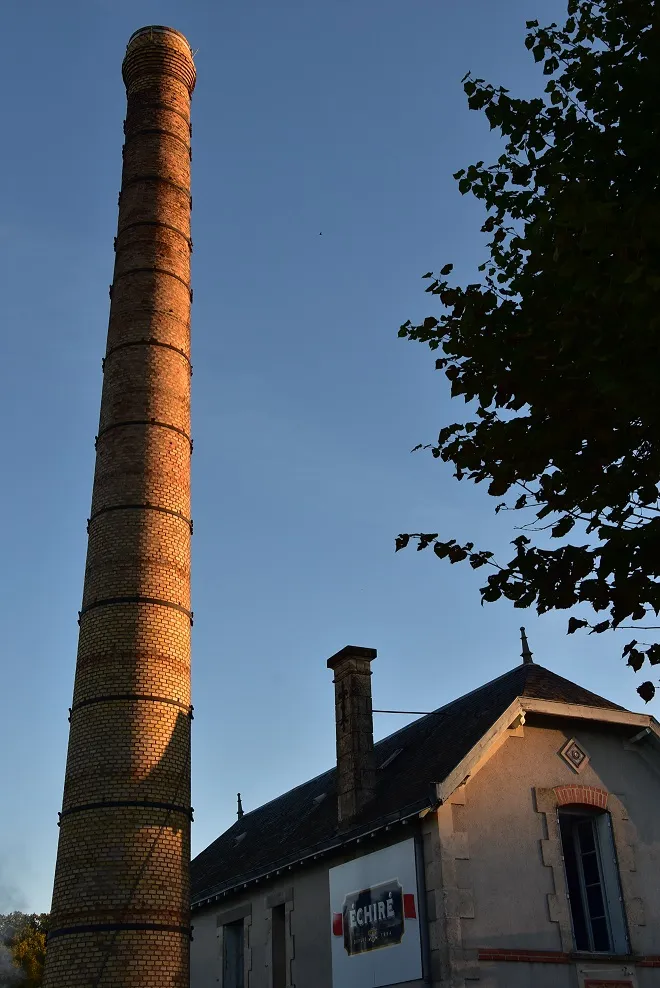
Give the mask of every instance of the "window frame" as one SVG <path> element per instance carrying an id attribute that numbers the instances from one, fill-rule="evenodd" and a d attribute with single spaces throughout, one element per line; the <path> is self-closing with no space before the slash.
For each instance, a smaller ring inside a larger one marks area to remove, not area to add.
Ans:
<path id="1" fill-rule="evenodd" d="M 287 933 L 286 926 L 287 922 L 286 901 L 271 907 L 271 930 L 270 959 L 272 974 L 272 988 L 287 988 L 288 981 L 287 974 Z"/>
<path id="2" fill-rule="evenodd" d="M 557 821 L 571 930 L 574 948 L 577 952 L 598 955 L 629 955 L 631 947 L 615 839 L 610 813 L 606 810 L 599 810 L 580 804 L 568 804 L 557 808 Z M 596 949 L 592 923 L 594 919 L 589 905 L 583 860 L 584 852 L 580 844 L 577 825 L 588 821 L 591 825 L 598 876 L 598 883 L 603 904 L 608 941 L 608 948 L 604 950 Z M 572 818 L 574 822 L 569 828 L 573 855 L 580 891 L 580 904 L 589 945 L 587 949 L 578 946 L 576 931 L 576 915 L 570 893 L 562 820 L 567 821 Z"/>
<path id="3" fill-rule="evenodd" d="M 222 956 L 221 960 L 222 966 L 222 988 L 245 988 L 246 982 L 245 959 L 245 917 L 222 924 Z M 230 939 L 227 934 L 228 930 L 235 931 L 240 929 L 235 942 L 238 946 L 238 956 L 235 973 L 239 973 L 239 980 L 236 984 L 234 977 L 230 983 L 229 977 L 232 973 L 228 968 L 228 946 Z"/>

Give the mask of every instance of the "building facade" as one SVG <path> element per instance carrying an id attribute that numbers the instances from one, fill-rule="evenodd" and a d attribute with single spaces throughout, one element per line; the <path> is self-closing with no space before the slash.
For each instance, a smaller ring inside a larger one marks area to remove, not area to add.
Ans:
<path id="1" fill-rule="evenodd" d="M 338 767 L 245 815 L 193 861 L 193 942 L 191 950 L 191 988 L 367 988 L 430 985 L 441 988 L 657 988 L 660 984 L 660 730 L 651 716 L 629 712 L 527 660 L 508 673 L 373 745 L 369 667 L 376 651 L 348 647 L 328 662 L 335 676 Z"/>

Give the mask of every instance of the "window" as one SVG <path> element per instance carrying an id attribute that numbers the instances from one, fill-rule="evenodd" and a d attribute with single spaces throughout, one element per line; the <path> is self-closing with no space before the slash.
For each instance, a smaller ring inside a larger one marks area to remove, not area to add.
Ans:
<path id="1" fill-rule="evenodd" d="M 286 988 L 286 929 L 285 922 L 286 916 L 285 905 L 281 904 L 272 909 L 272 921 L 271 925 L 272 939 L 272 969 L 273 973 L 272 988 Z"/>
<path id="2" fill-rule="evenodd" d="M 223 926 L 223 971 L 222 988 L 244 988 L 244 923 L 242 919 Z"/>
<path id="3" fill-rule="evenodd" d="M 586 812 L 581 808 L 563 808 L 559 813 L 559 820 L 572 923 L 576 949 L 582 951 L 627 954 L 629 950 L 610 816 L 607 812 L 599 813 Z"/>

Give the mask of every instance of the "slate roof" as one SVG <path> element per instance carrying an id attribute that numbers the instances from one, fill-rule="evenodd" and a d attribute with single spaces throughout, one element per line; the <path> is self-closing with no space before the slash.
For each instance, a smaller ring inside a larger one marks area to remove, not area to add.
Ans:
<path id="1" fill-rule="evenodd" d="M 377 768 L 394 755 L 390 763 L 377 770 L 376 794 L 361 819 L 348 832 L 337 827 L 336 767 L 243 816 L 191 862 L 192 905 L 311 855 L 343 843 L 349 837 L 399 819 L 433 804 L 436 784 L 444 780 L 516 698 L 540 699 L 617 710 L 624 709 L 535 664 L 522 664 L 496 679 L 404 727 L 375 745 Z"/>

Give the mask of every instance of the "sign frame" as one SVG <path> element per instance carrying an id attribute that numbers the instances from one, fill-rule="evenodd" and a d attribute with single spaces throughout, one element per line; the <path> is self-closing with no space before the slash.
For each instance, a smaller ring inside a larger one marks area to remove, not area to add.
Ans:
<path id="1" fill-rule="evenodd" d="M 424 873 L 421 842 L 414 835 L 405 840 L 399 841 L 355 858 L 329 869 L 331 945 L 333 988 L 379 988 L 411 982 L 428 982 L 428 954 L 423 877 Z"/>

